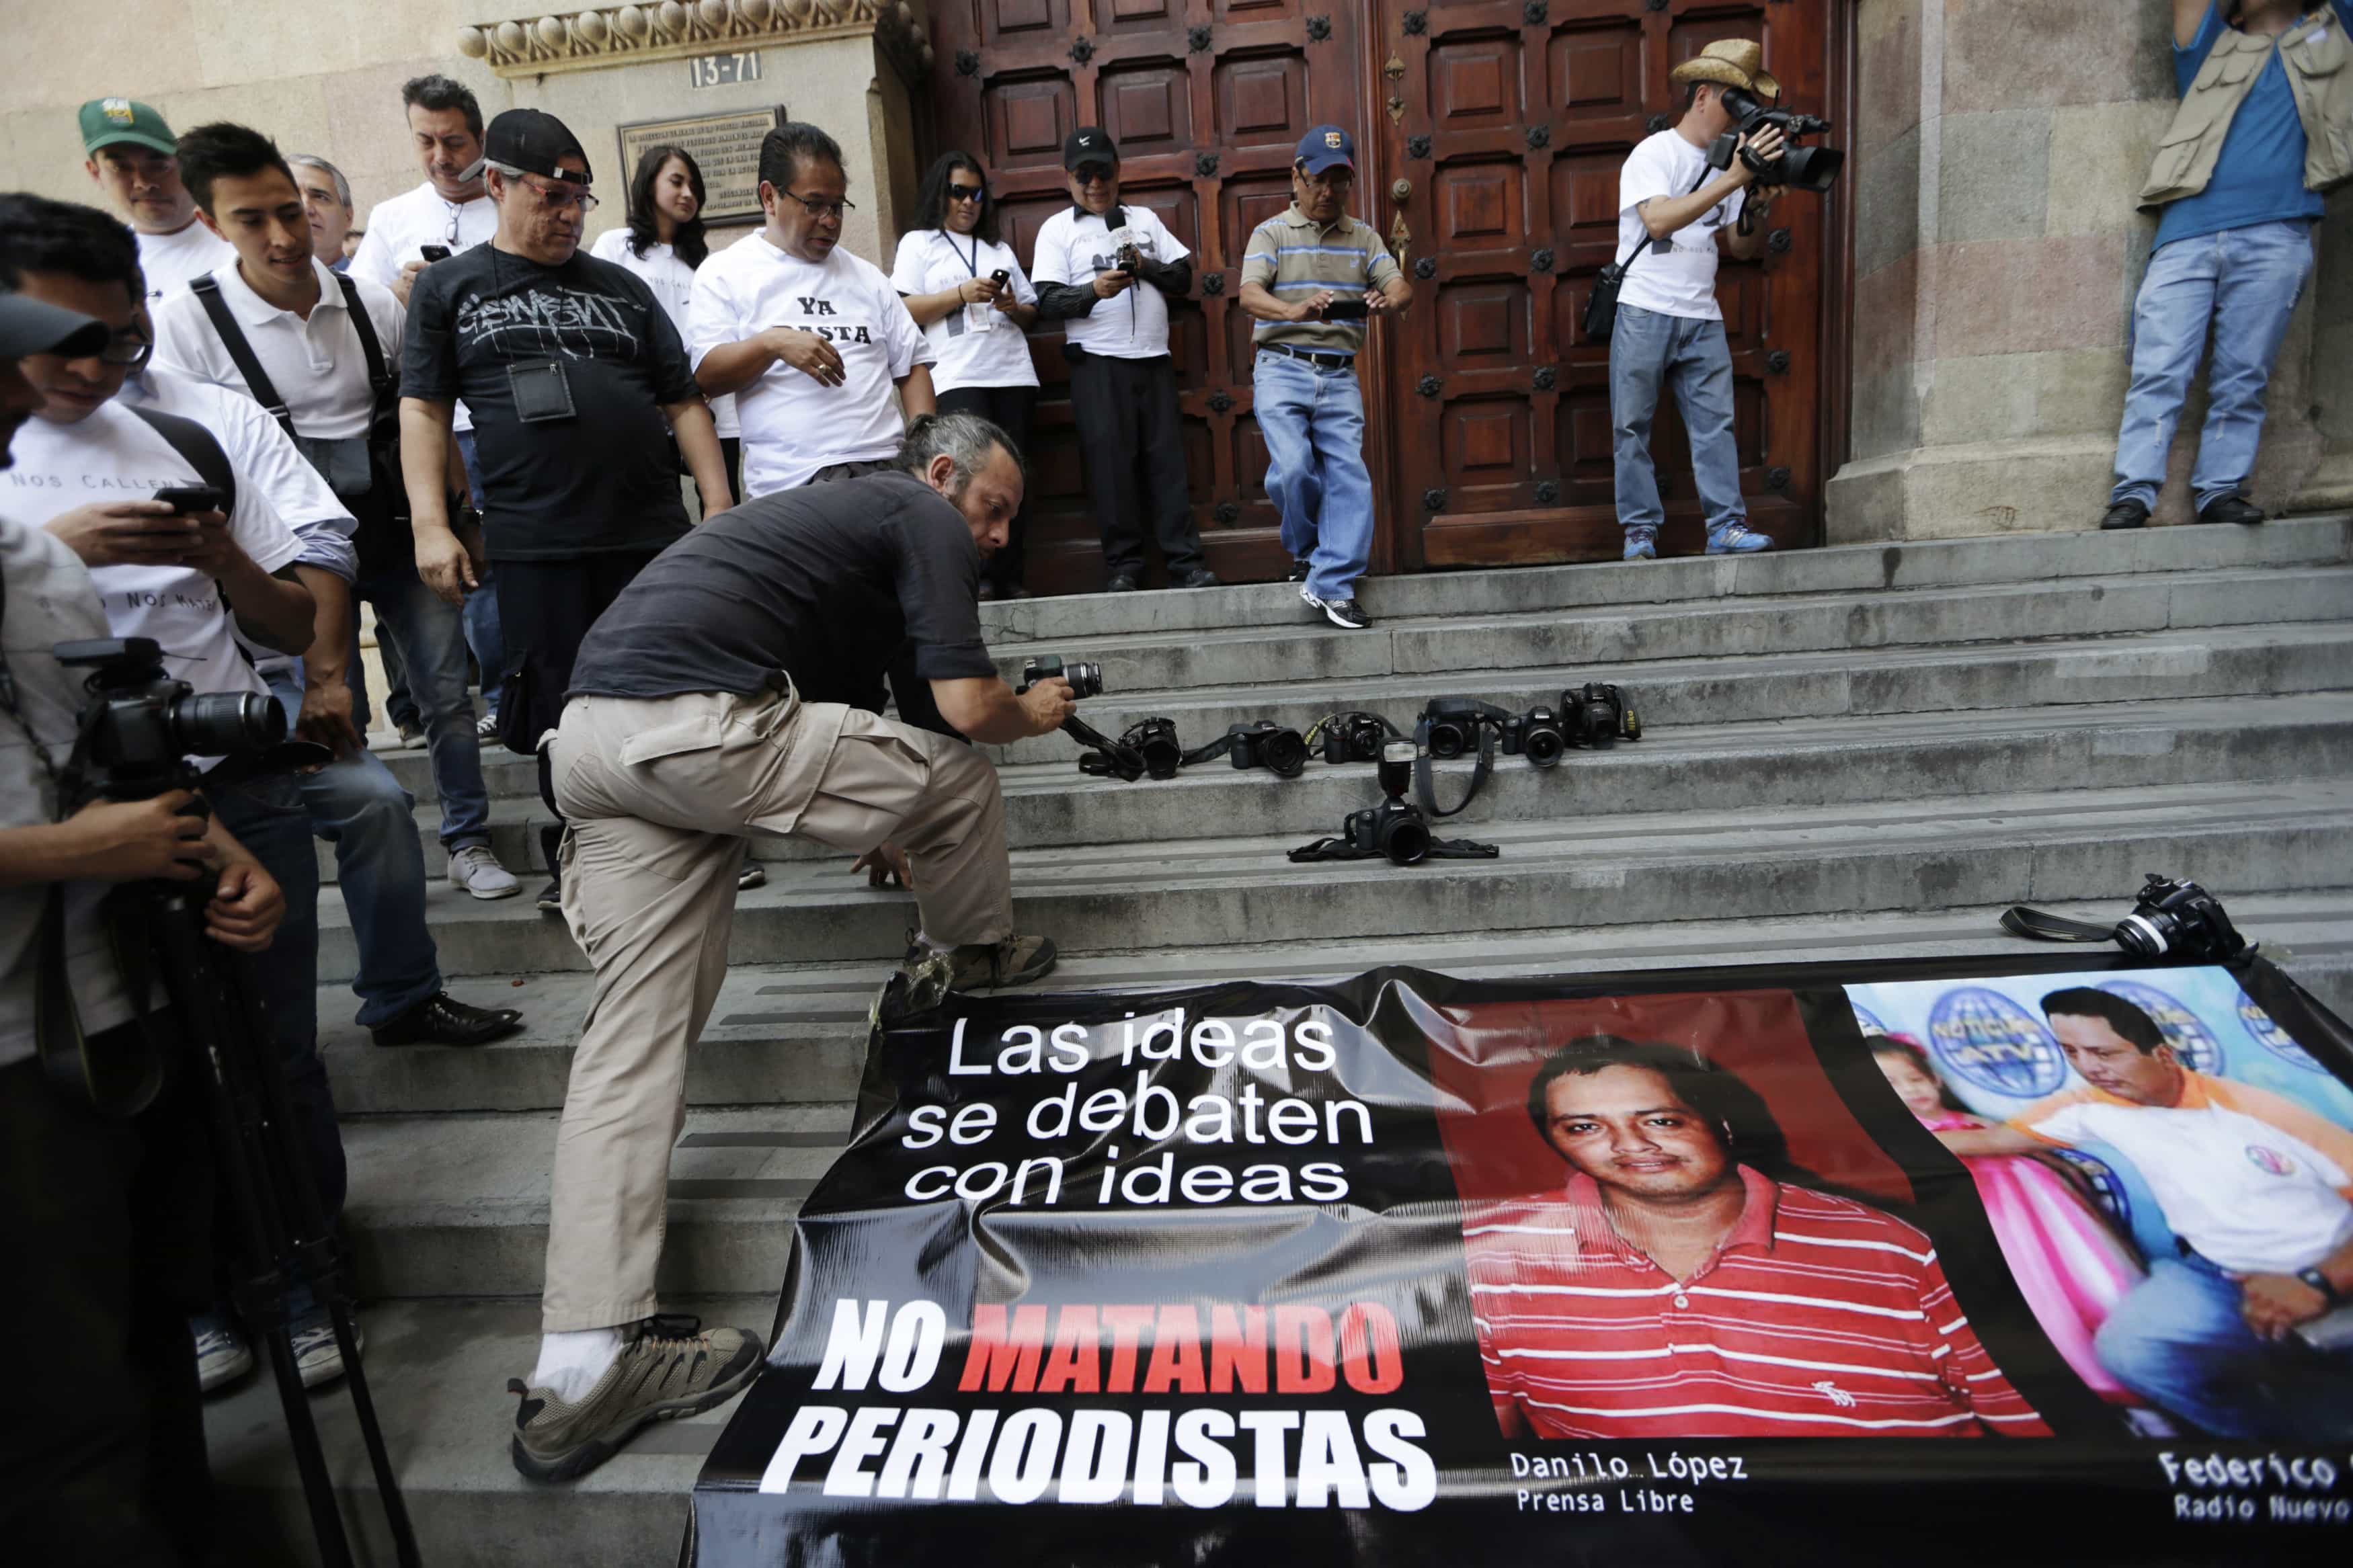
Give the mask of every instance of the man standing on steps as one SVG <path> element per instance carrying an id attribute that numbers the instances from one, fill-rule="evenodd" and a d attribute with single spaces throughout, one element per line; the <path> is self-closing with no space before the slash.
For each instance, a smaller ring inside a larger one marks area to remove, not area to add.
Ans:
<path id="1" fill-rule="evenodd" d="M 390 414 L 403 312 L 386 289 L 333 275 L 314 255 L 302 195 L 287 163 L 260 132 L 227 123 L 202 126 L 181 139 L 181 164 L 204 221 L 231 243 L 237 258 L 155 309 L 158 367 L 264 405 L 357 523 L 356 587 L 337 570 L 299 560 L 296 567 L 319 606 L 313 645 L 301 659 L 260 667 L 298 731 L 335 752 L 338 761 L 301 779 L 313 829 L 336 845 L 340 876 L 360 955 L 358 1020 L 380 1044 L 480 1045 L 514 1031 L 521 1020 L 514 1010 L 474 1008 L 446 994 L 425 918 L 426 883 L 411 796 L 362 742 L 357 709 L 355 597 L 375 605 L 381 631 L 398 644 L 433 725 L 434 760 L 452 883 L 484 900 L 515 895 L 521 888 L 489 851 L 486 793 L 466 686 L 465 654 L 458 613 L 417 578 L 411 542 L 397 503 L 396 455 L 371 443 Z M 381 387 L 371 377 L 372 363 L 386 370 Z"/>
<path id="2" fill-rule="evenodd" d="M 584 223 L 596 203 L 586 153 L 563 121 L 536 109 L 503 111 L 485 134 L 484 176 L 500 216 L 491 241 L 426 270 L 412 294 L 402 370 L 402 454 L 418 567 L 427 583 L 453 603 L 477 586 L 470 552 L 451 530 L 447 483 L 451 415 L 460 395 L 475 412 L 487 546 L 497 574 L 502 637 L 509 650 L 501 700 L 501 738 L 512 752 L 539 754 L 542 797 L 561 818 L 541 740 L 557 722 L 581 638 L 637 573 L 688 528 L 670 437 L 696 478 L 706 520 L 733 504 L 723 454 L 674 324 L 642 279 L 579 251 Z M 538 901 L 549 912 L 559 907 L 557 882 L 551 879 Z M 552 874 L 560 826 L 542 830 Z"/>
<path id="3" fill-rule="evenodd" d="M 86 171 L 137 237 L 141 268 L 151 304 L 229 258 L 227 246 L 197 221 L 195 205 L 184 185 L 177 165 L 176 139 L 161 115 L 146 104 L 122 98 L 104 98 L 85 102 L 79 111 L 79 125 L 86 153 Z"/>
<path id="4" fill-rule="evenodd" d="M 300 186 L 315 258 L 339 274 L 348 268 L 353 237 L 353 208 L 347 179 L 334 164 L 314 154 L 290 154 L 287 159 Z"/>
<path id="5" fill-rule="evenodd" d="M 1168 299 L 1184 299 L 1193 286 L 1190 253 L 1150 209 L 1120 205 L 1118 150 L 1103 130 L 1085 126 L 1066 140 L 1063 159 L 1073 205 L 1049 216 L 1035 237 L 1033 270 L 1040 321 L 1065 321 L 1065 353 L 1071 362 L 1071 398 L 1087 481 L 1101 533 L 1111 593 L 1137 590 L 1145 563 L 1145 518 L 1150 516 L 1171 584 L 1185 588 L 1218 586 L 1191 514 L 1176 374 L 1168 346 Z"/>
<path id="6" fill-rule="evenodd" d="M 1068 683 L 1048 679 L 1018 696 L 999 677 L 983 642 L 976 600 L 983 557 L 1004 544 L 1025 487 L 1008 437 L 975 415 L 916 419 L 894 471 L 764 496 L 698 528 L 639 574 L 590 633 L 574 668 L 573 696 L 548 752 L 567 819 L 564 913 L 597 973 L 586 1026 L 575 1049 L 555 1156 L 540 1355 L 517 1415 L 511 1455 L 526 1477 L 566 1480 L 592 1469 L 646 1423 L 715 1405 L 749 1383 L 762 1363 L 758 1336 L 654 1315 L 670 1152 L 683 1113 L 687 1060 L 722 984 L 744 837 L 804 837 L 861 854 L 861 867 L 895 867 L 916 893 L 922 931 L 885 997 L 928 1006 L 950 989 L 1030 984 L 1054 966 L 1052 942 L 1014 933 L 1004 808 L 993 763 L 963 738 L 881 718 L 885 677 L 910 668 L 945 722 L 981 746 L 1048 734 L 1073 710 Z"/>
<path id="7" fill-rule="evenodd" d="M 2116 460 L 2116 479 L 2101 528 L 2119 531 L 2145 526 L 2166 474 L 2168 454 L 2189 384 L 2211 334 L 2208 409 L 2190 483 L 2198 521 L 2261 524 L 2265 514 L 2242 494 L 2257 456 L 2271 368 L 2315 258 L 2313 231 L 2324 212 L 2323 193 L 2353 178 L 2353 0 L 2173 0 L 2173 68 L 2182 100 L 2140 195 L 2141 210 L 2160 215 L 2132 319 L 2130 378 Z"/>
<path id="8" fill-rule="evenodd" d="M 1356 584 L 1368 564 L 1374 529 L 1373 489 L 1362 457 L 1363 397 L 1356 369 L 1367 316 L 1404 310 L 1412 300 L 1412 289 L 1374 227 L 1345 213 L 1355 174 L 1353 139 L 1337 125 L 1313 128 L 1298 144 L 1292 170 L 1293 205 L 1255 228 L 1247 243 L 1239 302 L 1256 321 L 1253 377 L 1255 415 L 1271 457 L 1264 487 L 1279 509 L 1284 546 L 1294 558 L 1302 601 L 1342 628 L 1361 629 L 1370 625 L 1356 597 Z M 1335 308 L 1361 300 L 1362 310 L 1335 320 Z"/>
<path id="9" fill-rule="evenodd" d="M 1778 189 L 1752 188 L 1756 176 L 1740 157 L 1720 174 L 1710 170 L 1706 149 L 1734 123 L 1720 96 L 1726 86 L 1778 100 L 1779 84 L 1762 69 L 1762 47 L 1751 40 L 1719 40 L 1670 73 L 1686 97 L 1679 122 L 1637 144 L 1620 173 L 1618 258 L 1626 266 L 1609 352 L 1617 506 L 1626 560 L 1654 559 L 1663 514 L 1651 447 L 1652 421 L 1662 390 L 1672 387 L 1687 432 L 1697 489 L 1704 509 L 1709 555 L 1769 550 L 1772 540 L 1747 526 L 1734 428 L 1734 380 L 1721 308 L 1715 296 L 1719 238 L 1736 259 L 1752 258 L 1762 247 L 1766 217 Z M 1769 125 L 1744 141 L 1763 162 L 1782 151 L 1781 132 Z"/>

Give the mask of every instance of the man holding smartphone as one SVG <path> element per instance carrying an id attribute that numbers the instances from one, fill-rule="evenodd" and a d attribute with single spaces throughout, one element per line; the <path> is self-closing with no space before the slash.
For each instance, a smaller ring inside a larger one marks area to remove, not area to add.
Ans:
<path id="1" fill-rule="evenodd" d="M 1246 247 L 1239 303 L 1255 321 L 1254 403 L 1270 458 L 1265 485 L 1280 513 L 1282 542 L 1293 558 L 1303 602 L 1342 629 L 1364 629 L 1370 622 L 1356 597 L 1356 584 L 1367 566 L 1374 528 L 1373 490 L 1363 456 L 1364 399 L 1355 369 L 1369 316 L 1408 309 L 1413 291 L 1372 226 L 1345 212 L 1354 182 L 1353 139 L 1343 128 L 1324 124 L 1312 129 L 1298 145 L 1292 168 L 1293 206 L 1254 229 Z"/>

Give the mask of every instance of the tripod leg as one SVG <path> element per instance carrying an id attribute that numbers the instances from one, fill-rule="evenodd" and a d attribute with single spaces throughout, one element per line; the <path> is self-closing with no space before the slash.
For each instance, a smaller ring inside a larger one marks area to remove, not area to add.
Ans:
<path id="1" fill-rule="evenodd" d="M 353 1404 L 401 1568 L 418 1568 L 419 1557 L 413 1530 L 375 1412 L 356 1342 L 349 1304 L 339 1297 L 331 1298 L 329 1310 L 346 1373 L 346 1388 Z"/>

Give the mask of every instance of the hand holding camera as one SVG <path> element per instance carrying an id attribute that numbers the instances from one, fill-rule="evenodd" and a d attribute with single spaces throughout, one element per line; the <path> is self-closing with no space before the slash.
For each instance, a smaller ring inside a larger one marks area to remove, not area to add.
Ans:
<path id="1" fill-rule="evenodd" d="M 1772 167 L 1787 147 L 1786 138 L 1779 126 L 1767 122 L 1740 137 L 1736 145 L 1736 159 L 1743 184 L 1754 184 L 1764 172 Z"/>

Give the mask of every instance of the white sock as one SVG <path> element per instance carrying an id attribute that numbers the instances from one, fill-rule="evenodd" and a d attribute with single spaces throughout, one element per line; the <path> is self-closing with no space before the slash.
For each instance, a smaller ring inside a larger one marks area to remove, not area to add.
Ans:
<path id="1" fill-rule="evenodd" d="M 559 1402 L 573 1404 L 589 1393 L 617 1359 L 625 1342 L 619 1327 L 607 1327 L 583 1331 L 543 1333 L 538 1363 L 529 1381 L 532 1386 L 548 1389 Z"/>
<path id="2" fill-rule="evenodd" d="M 927 932 L 918 930 L 915 939 L 917 944 L 932 952 L 945 952 L 953 951 L 951 944 L 941 943 L 932 937 Z"/>

